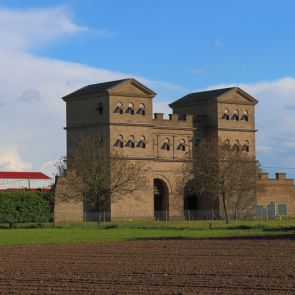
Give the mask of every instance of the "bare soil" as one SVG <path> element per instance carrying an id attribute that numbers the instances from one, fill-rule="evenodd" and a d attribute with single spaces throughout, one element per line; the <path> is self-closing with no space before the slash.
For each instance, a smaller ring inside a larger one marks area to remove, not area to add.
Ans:
<path id="1" fill-rule="evenodd" d="M 290 235 L 277 238 L 251 238 L 229 239 L 195 240 L 148 240 L 115 242 L 91 244 L 54 245 L 23 247 L 0 247 L 0 294 L 128 294 L 295 294 L 295 235 Z"/>

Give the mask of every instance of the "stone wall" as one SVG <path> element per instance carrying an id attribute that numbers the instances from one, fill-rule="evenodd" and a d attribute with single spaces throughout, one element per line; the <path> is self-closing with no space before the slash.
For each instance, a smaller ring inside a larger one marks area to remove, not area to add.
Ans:
<path id="1" fill-rule="evenodd" d="M 260 173 L 257 182 L 257 205 L 262 205 L 265 209 L 272 201 L 275 205 L 277 210 L 279 204 L 285 204 L 287 207 L 288 216 L 295 216 L 295 194 L 294 179 L 286 179 L 286 173 L 276 173 L 275 179 L 269 178 L 267 173 Z"/>

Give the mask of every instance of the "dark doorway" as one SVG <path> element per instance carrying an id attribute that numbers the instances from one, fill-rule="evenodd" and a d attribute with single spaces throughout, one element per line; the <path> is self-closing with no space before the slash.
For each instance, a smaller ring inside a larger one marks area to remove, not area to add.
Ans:
<path id="1" fill-rule="evenodd" d="M 192 182 L 190 181 L 185 185 L 184 192 L 184 214 L 186 219 L 198 219 L 201 212 L 200 212 L 198 196 L 197 195 L 194 191 L 194 187 Z"/>
<path id="2" fill-rule="evenodd" d="M 169 194 L 167 186 L 165 182 L 160 179 L 155 179 L 154 182 L 154 215 L 155 219 L 160 220 L 168 220 L 169 218 Z"/>

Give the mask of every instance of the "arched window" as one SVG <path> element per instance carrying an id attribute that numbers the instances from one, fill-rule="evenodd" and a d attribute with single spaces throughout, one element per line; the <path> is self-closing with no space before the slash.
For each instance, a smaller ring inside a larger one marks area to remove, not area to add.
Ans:
<path id="1" fill-rule="evenodd" d="M 140 103 L 138 113 L 142 115 L 145 115 L 145 105 L 142 103 Z"/>
<path id="2" fill-rule="evenodd" d="M 123 114 L 123 106 L 122 102 L 118 102 L 116 106 L 115 113 Z"/>
<path id="3" fill-rule="evenodd" d="M 129 138 L 129 139 L 126 145 L 127 147 L 134 148 L 135 144 L 134 143 L 134 137 L 132 134 Z"/>
<path id="4" fill-rule="evenodd" d="M 249 117 L 248 116 L 248 112 L 246 109 L 243 113 L 241 120 L 248 121 Z"/>
<path id="5" fill-rule="evenodd" d="M 163 143 L 162 149 L 164 149 L 168 151 L 170 150 L 170 142 L 169 138 L 166 138 L 164 141 L 164 145 Z"/>
<path id="6" fill-rule="evenodd" d="M 238 110 L 234 110 L 234 115 L 233 113 L 232 120 L 240 121 L 239 120 L 239 114 Z"/>
<path id="7" fill-rule="evenodd" d="M 185 151 L 185 141 L 186 140 L 182 139 L 181 138 L 180 143 L 177 149 L 183 151 Z"/>
<path id="8" fill-rule="evenodd" d="M 226 109 L 225 108 L 224 113 L 222 117 L 222 119 L 229 120 L 229 111 L 230 110 Z"/>
<path id="9" fill-rule="evenodd" d="M 230 148 L 230 140 L 228 139 L 227 138 L 224 142 L 224 148 L 227 150 L 231 149 Z"/>
<path id="10" fill-rule="evenodd" d="M 134 115 L 134 107 L 133 103 L 129 103 L 128 106 L 126 113 L 133 115 Z"/>
<path id="11" fill-rule="evenodd" d="M 138 147 L 143 148 L 147 147 L 146 146 L 146 141 L 144 136 L 141 136 L 138 144 Z"/>
<path id="12" fill-rule="evenodd" d="M 249 152 L 249 141 L 247 140 L 245 140 L 245 142 L 242 148 L 242 151 L 247 152 Z"/>
<path id="13" fill-rule="evenodd" d="M 118 147 L 123 148 L 124 144 L 123 139 L 123 135 L 119 135 L 117 141 L 115 142 L 115 146 Z"/>
<path id="14" fill-rule="evenodd" d="M 240 145 L 239 140 L 235 140 L 235 144 L 233 146 L 233 150 L 238 152 L 240 149 Z"/>

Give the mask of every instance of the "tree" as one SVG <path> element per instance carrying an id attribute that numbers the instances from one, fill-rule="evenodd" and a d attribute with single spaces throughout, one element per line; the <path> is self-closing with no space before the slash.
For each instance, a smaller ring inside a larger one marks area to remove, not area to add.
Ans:
<path id="1" fill-rule="evenodd" d="M 65 175 L 67 182 L 72 190 L 66 192 L 62 199 L 65 200 L 72 200 L 83 201 L 86 206 L 90 207 L 97 212 L 100 220 L 102 216 L 102 212 L 109 212 L 111 202 L 133 195 L 139 188 L 144 189 L 147 181 L 145 168 L 142 164 L 135 160 L 128 159 L 118 152 L 110 149 L 103 141 L 101 137 L 80 137 L 75 146 L 70 152 L 67 158 L 63 157 L 57 163 L 58 169 L 60 173 Z M 67 168 L 65 173 L 65 166 Z"/>
<path id="2" fill-rule="evenodd" d="M 240 209 L 244 209 L 252 204 L 255 199 L 257 168 L 256 162 L 254 157 L 249 156 L 247 151 L 242 150 L 239 146 L 232 146 L 222 143 L 217 140 L 203 140 L 196 146 L 194 151 L 193 160 L 185 163 L 182 168 L 182 178 L 181 182 L 186 183 L 189 179 L 190 186 L 188 189 L 199 195 L 208 195 L 216 197 L 222 201 L 222 205 L 224 212 L 226 223 L 230 222 L 230 208 Z"/>

